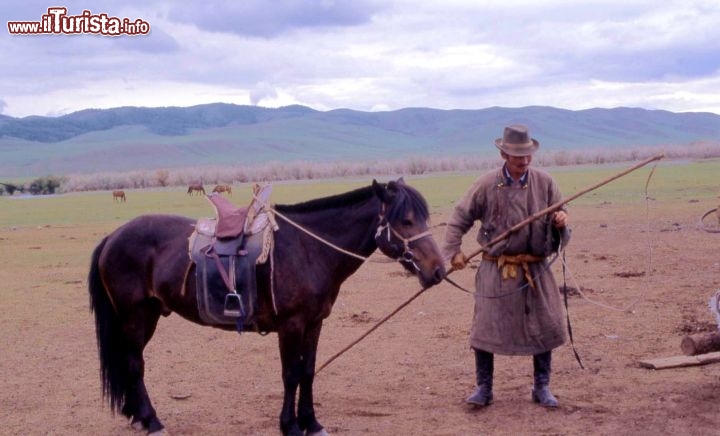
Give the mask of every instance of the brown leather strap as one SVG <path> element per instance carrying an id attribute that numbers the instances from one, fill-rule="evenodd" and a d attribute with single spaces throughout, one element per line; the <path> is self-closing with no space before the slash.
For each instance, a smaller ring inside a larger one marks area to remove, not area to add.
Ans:
<path id="1" fill-rule="evenodd" d="M 215 260 L 216 265 L 223 281 L 230 292 L 235 292 L 235 288 L 234 283 L 232 283 L 217 253 L 213 250 L 206 254 Z"/>

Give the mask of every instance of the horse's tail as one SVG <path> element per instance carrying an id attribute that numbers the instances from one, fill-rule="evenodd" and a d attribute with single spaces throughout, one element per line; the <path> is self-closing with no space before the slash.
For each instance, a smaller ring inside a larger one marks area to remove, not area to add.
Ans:
<path id="1" fill-rule="evenodd" d="M 88 277 L 88 285 L 90 301 L 90 311 L 94 312 L 97 342 L 101 376 L 103 397 L 108 400 L 112 413 L 119 412 L 126 399 L 126 391 L 128 374 L 126 357 L 128 353 L 119 318 L 116 313 L 100 274 L 99 259 L 107 241 L 107 237 L 101 241 L 92 254 L 90 269 Z"/>

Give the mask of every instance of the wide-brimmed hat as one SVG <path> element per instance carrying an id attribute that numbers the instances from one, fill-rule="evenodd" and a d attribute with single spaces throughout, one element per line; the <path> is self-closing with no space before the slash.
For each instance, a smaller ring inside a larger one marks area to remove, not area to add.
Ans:
<path id="1" fill-rule="evenodd" d="M 538 150 L 540 145 L 538 141 L 530 137 L 527 126 L 517 124 L 515 125 L 511 125 L 505 128 L 503 133 L 503 137 L 495 140 L 495 144 L 497 148 L 511 156 L 524 156 L 531 155 Z"/>

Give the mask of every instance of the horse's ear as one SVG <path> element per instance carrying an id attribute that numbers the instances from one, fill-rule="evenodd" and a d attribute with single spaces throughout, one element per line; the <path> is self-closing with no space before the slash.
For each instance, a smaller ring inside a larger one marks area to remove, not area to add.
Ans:
<path id="1" fill-rule="evenodd" d="M 405 182 L 404 177 L 402 176 L 398 178 L 397 181 L 398 184 L 403 184 L 404 186 Z"/>
<path id="2" fill-rule="evenodd" d="M 390 187 L 395 182 L 390 182 L 387 186 L 383 184 L 379 183 L 373 178 L 373 182 L 372 186 L 376 196 L 384 203 L 390 203 L 394 197 L 394 190 Z"/>

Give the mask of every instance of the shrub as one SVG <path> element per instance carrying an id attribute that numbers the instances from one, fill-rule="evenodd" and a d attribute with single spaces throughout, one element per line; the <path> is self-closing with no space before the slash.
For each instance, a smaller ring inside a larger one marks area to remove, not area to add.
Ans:
<path id="1" fill-rule="evenodd" d="M 168 177 L 170 177 L 170 172 L 167 170 L 156 170 L 158 171 L 154 174 L 157 176 L 158 183 L 163 187 L 167 186 Z"/>
<path id="2" fill-rule="evenodd" d="M 49 176 L 45 176 L 36 179 L 32 181 L 29 185 L 27 189 L 31 194 L 36 195 L 42 195 L 55 194 L 56 190 L 60 187 L 65 179 L 61 177 Z"/>

